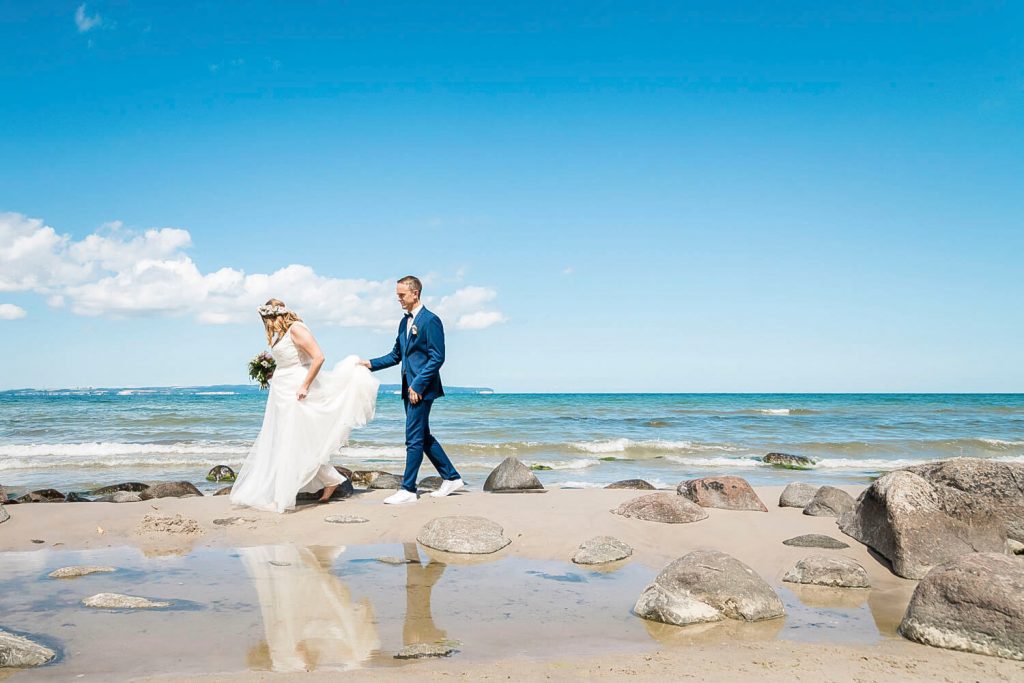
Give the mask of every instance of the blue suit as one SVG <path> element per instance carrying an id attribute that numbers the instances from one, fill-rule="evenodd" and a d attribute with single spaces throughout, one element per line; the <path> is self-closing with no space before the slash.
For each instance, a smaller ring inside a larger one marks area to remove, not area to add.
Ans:
<path id="1" fill-rule="evenodd" d="M 444 395 L 439 371 L 445 360 L 444 329 L 439 317 L 422 307 L 413 320 L 408 313 L 400 322 L 395 345 L 391 353 L 371 360 L 371 370 L 376 371 L 402 363 L 402 393 L 406 415 L 406 439 L 407 459 L 402 488 L 415 493 L 418 472 L 425 453 L 443 480 L 455 480 L 461 478 L 441 446 L 429 431 L 429 413 L 434 400 Z M 422 397 L 416 405 L 410 403 L 407 392 L 410 388 Z"/>

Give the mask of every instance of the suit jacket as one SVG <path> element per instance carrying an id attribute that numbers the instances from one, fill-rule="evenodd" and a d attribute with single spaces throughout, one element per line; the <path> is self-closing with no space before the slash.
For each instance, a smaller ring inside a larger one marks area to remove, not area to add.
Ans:
<path id="1" fill-rule="evenodd" d="M 444 395 L 439 371 L 445 360 L 445 346 L 443 325 L 440 318 L 423 307 L 412 322 L 416 334 L 407 334 L 407 327 L 410 320 L 408 316 L 404 316 L 399 324 L 398 333 L 393 350 L 388 354 L 371 360 L 371 370 L 376 371 L 402 363 L 402 394 L 404 399 L 408 397 L 407 389 L 411 388 L 425 400 L 433 400 Z"/>

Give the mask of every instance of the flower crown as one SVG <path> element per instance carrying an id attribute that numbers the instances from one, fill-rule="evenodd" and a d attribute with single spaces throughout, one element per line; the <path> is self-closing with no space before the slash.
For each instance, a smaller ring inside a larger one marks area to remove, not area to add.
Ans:
<path id="1" fill-rule="evenodd" d="M 274 305 L 262 305 L 257 308 L 259 315 L 264 316 L 283 315 L 290 312 L 288 308 L 284 306 Z"/>

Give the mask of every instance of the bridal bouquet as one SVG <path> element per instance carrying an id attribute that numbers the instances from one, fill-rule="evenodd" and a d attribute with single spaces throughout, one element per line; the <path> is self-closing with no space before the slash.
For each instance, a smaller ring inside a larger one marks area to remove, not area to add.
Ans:
<path id="1" fill-rule="evenodd" d="M 259 383 L 260 389 L 264 390 L 268 388 L 270 379 L 276 367 L 274 359 L 269 351 L 263 351 L 252 358 L 249 364 L 249 375 L 251 379 L 255 380 Z"/>

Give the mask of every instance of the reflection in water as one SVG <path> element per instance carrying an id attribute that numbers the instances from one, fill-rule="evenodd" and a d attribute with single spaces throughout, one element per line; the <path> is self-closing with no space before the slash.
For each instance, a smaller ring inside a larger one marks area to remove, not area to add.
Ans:
<path id="1" fill-rule="evenodd" d="M 425 565 L 421 564 L 417 544 L 413 543 L 404 543 L 403 548 L 406 561 L 406 610 L 403 628 L 403 644 L 407 646 L 422 643 L 434 643 L 446 639 L 446 632 L 436 627 L 433 620 L 431 604 L 432 589 L 444 573 L 447 565 L 432 559 Z"/>
<path id="2" fill-rule="evenodd" d="M 367 660 L 380 645 L 372 608 L 367 600 L 354 605 L 348 589 L 331 570 L 335 558 L 343 552 L 345 548 L 297 548 L 291 544 L 245 548 L 238 550 L 248 573 L 257 589 L 267 641 L 250 653 L 250 667 L 280 671 L 310 671 L 323 667 L 351 669 Z"/>

